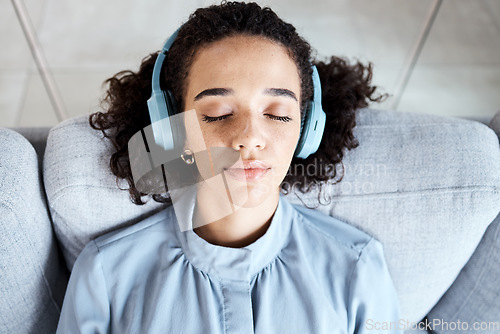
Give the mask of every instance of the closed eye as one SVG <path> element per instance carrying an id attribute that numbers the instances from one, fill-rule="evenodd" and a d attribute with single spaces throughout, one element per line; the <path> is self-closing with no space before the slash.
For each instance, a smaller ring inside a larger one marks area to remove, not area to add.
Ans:
<path id="1" fill-rule="evenodd" d="M 212 117 L 205 115 L 202 118 L 203 121 L 207 123 L 209 123 L 223 120 L 231 116 L 232 116 L 232 114 L 228 114 L 220 116 Z"/>
<path id="2" fill-rule="evenodd" d="M 292 120 L 293 119 L 288 116 L 278 116 L 270 114 L 266 114 L 267 117 L 273 120 L 275 120 L 283 122 L 288 122 Z"/>

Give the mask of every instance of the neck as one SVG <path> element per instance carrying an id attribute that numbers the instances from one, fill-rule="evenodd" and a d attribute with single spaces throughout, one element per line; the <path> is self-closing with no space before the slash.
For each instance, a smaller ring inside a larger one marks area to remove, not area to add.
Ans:
<path id="1" fill-rule="evenodd" d="M 195 233 L 208 242 L 217 245 L 236 248 L 244 247 L 254 242 L 265 234 L 270 224 L 279 200 L 279 193 L 271 195 L 259 205 L 249 208 L 233 206 L 234 211 L 220 219 L 214 220 L 213 218 L 214 207 L 198 203 L 195 210 L 194 215 L 194 220 L 200 222 L 214 221 L 194 229 Z"/>

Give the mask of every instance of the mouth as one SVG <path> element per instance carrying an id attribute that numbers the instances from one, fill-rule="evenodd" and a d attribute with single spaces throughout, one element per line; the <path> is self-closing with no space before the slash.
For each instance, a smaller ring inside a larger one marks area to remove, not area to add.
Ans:
<path id="1" fill-rule="evenodd" d="M 242 163 L 240 162 L 230 167 L 224 169 L 225 172 L 234 178 L 240 181 L 244 181 L 248 182 L 257 181 L 263 177 L 271 170 L 271 166 L 267 163 L 263 161 L 259 160 L 243 160 Z"/>

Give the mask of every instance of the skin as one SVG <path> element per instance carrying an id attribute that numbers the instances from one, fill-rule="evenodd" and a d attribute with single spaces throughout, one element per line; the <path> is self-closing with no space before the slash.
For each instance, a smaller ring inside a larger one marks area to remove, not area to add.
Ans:
<path id="1" fill-rule="evenodd" d="M 211 187 L 202 187 L 198 193 L 195 220 L 206 222 L 193 231 L 212 244 L 230 247 L 243 247 L 252 243 L 266 232 L 278 204 L 279 196 L 279 187 L 289 168 L 300 134 L 300 80 L 297 67 L 284 47 L 261 37 L 249 36 L 232 36 L 211 44 L 198 51 L 188 75 L 185 99 L 185 110 L 194 110 L 188 122 L 202 130 L 200 135 L 188 134 L 186 146 L 194 152 L 207 148 L 215 153 L 213 147 L 222 148 L 227 158 L 212 158 L 205 165 L 201 158 L 197 162 L 202 176 L 207 180 L 211 173 L 224 175 L 229 189 L 229 203 L 222 203 L 228 195 Z M 232 213 L 214 221 L 213 212 L 222 205 L 231 206 Z"/>

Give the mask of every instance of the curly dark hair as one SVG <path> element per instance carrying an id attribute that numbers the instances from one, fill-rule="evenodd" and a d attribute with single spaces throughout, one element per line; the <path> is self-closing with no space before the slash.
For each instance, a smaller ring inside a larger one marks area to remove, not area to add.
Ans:
<path id="1" fill-rule="evenodd" d="M 336 165 L 341 163 L 345 150 L 353 149 L 359 145 L 353 134 L 356 109 L 368 106 L 368 101 L 380 101 L 384 96 L 375 94 L 376 86 L 371 86 L 372 64 L 364 65 L 359 62 L 351 64 L 343 58 L 332 57 L 326 62 L 315 62 L 311 60 L 311 47 L 296 31 L 292 25 L 282 21 L 269 7 L 261 8 L 257 3 L 231 2 L 223 2 L 223 4 L 197 9 L 180 29 L 177 37 L 166 57 L 167 66 L 163 66 L 160 81 L 161 88 L 171 90 L 177 105 L 177 112 L 184 111 L 184 99 L 189 71 L 194 59 L 201 48 L 209 44 L 230 36 L 259 36 L 284 46 L 297 66 L 301 82 L 301 107 L 303 119 L 306 104 L 313 96 L 312 70 L 311 63 L 315 64 L 318 70 L 322 87 L 322 104 L 327 116 L 324 136 L 317 152 L 306 159 L 294 158 L 281 187 L 282 192 L 286 193 L 297 190 L 303 193 L 336 177 Z M 109 87 L 103 101 L 106 112 L 97 112 L 89 116 L 89 122 L 92 128 L 103 131 L 105 137 L 110 139 L 117 151 L 111 155 L 110 168 L 117 179 L 126 179 L 129 185 L 128 189 L 132 202 L 136 204 L 144 204 L 142 197 L 148 195 L 139 191 L 134 184 L 128 154 L 128 141 L 136 133 L 151 123 L 147 106 L 147 100 L 151 94 L 151 78 L 158 51 L 144 58 L 138 72 L 123 71 L 104 81 Z M 296 166 L 306 166 L 313 163 L 318 167 L 316 175 L 293 172 L 301 169 Z M 153 194 L 153 199 L 158 202 L 172 203 L 168 195 Z"/>

